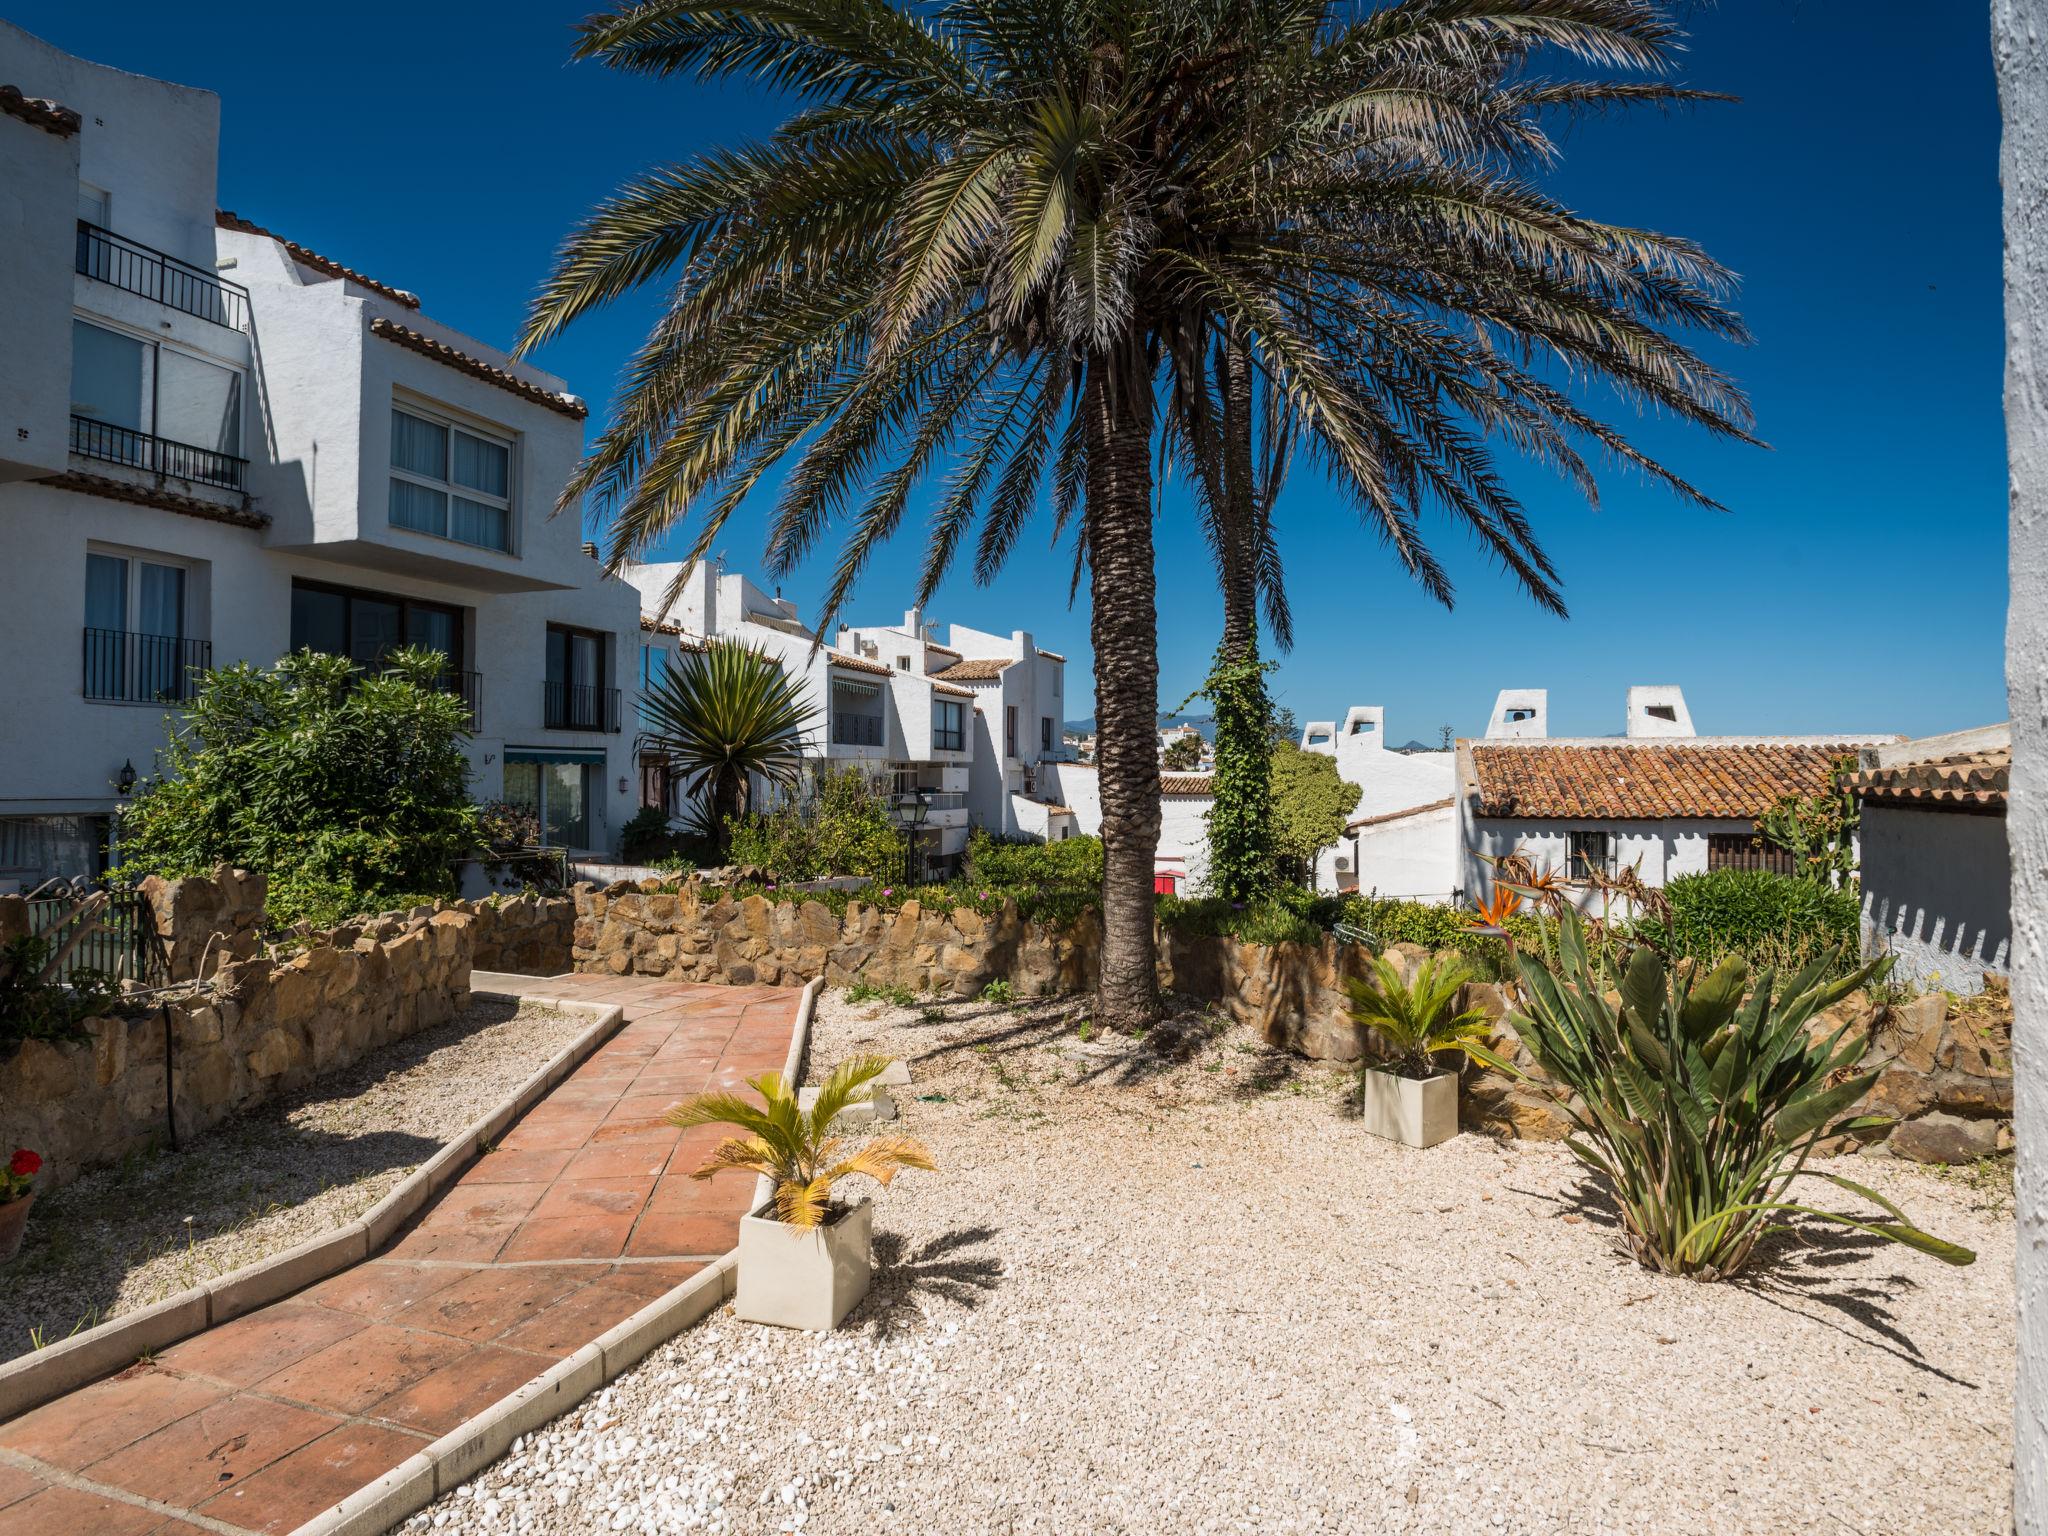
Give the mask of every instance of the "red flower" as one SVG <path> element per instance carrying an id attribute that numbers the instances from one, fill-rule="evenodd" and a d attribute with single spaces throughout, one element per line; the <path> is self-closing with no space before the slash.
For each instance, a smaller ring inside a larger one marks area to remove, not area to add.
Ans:
<path id="1" fill-rule="evenodd" d="M 13 1176 L 25 1178 L 32 1176 L 41 1170 L 43 1159 L 35 1152 L 25 1148 L 17 1148 L 13 1154 L 8 1170 Z"/>

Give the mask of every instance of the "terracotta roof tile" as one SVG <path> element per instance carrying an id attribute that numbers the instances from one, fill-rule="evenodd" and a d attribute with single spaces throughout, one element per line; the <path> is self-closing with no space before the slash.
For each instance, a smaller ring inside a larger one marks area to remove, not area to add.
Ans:
<path id="1" fill-rule="evenodd" d="M 1066 657 L 1058 653 L 1051 652 L 1050 650 L 1039 649 L 1037 654 L 1041 657 L 1063 663 L 1066 661 Z"/>
<path id="2" fill-rule="evenodd" d="M 60 137 L 70 137 L 80 130 L 82 119 L 79 113 L 52 100 L 26 96 L 19 87 L 9 84 L 0 84 L 0 114 L 14 117 Z"/>
<path id="3" fill-rule="evenodd" d="M 1204 774 L 1163 773 L 1160 780 L 1162 796 L 1206 796 L 1212 793 L 1212 776 Z"/>
<path id="4" fill-rule="evenodd" d="M 978 658 L 961 661 L 939 672 L 931 674 L 935 679 L 956 682 L 991 681 L 999 677 L 1002 672 L 1013 664 L 1012 659 Z"/>
<path id="5" fill-rule="evenodd" d="M 1451 807 L 1454 803 L 1453 799 L 1447 798 L 1438 801 L 1384 813 L 1377 814 L 1351 821 L 1347 826 L 1348 831 L 1391 822 Z"/>
<path id="6" fill-rule="evenodd" d="M 371 333 L 564 415 L 580 420 L 587 416 L 587 407 L 578 397 L 554 393 L 515 374 L 463 352 L 449 344 L 380 316 L 370 323 Z"/>
<path id="7" fill-rule="evenodd" d="M 216 211 L 216 222 L 219 227 L 274 240 L 299 264 L 331 277 L 348 281 L 377 293 L 415 311 L 420 308 L 420 298 L 415 294 L 380 282 L 293 242 L 228 210 Z"/>
<path id="8" fill-rule="evenodd" d="M 959 657 L 963 654 L 955 649 L 926 639 L 923 643 L 927 650 L 936 651 L 942 654 Z"/>
<path id="9" fill-rule="evenodd" d="M 146 485 L 135 484 L 102 476 L 72 471 L 42 479 L 39 483 L 59 489 L 137 505 L 148 506 L 200 519 L 256 530 L 268 529 L 272 521 L 269 515 L 251 510 L 245 496 L 234 503 L 216 502 Z"/>
<path id="10" fill-rule="evenodd" d="M 1491 817 L 1615 819 L 1709 818 L 1754 820 L 1783 794 L 1816 795 L 1830 787 L 1838 760 L 1855 752 L 1853 746 L 1770 743 L 1683 744 L 1659 743 L 1632 745 L 1474 745 L 1471 756 L 1478 789 L 1478 814 Z"/>
<path id="11" fill-rule="evenodd" d="M 893 668 L 866 659 L 828 650 L 827 655 L 831 665 L 848 669 L 887 676 L 894 676 Z"/>
<path id="12" fill-rule="evenodd" d="M 934 680 L 932 684 L 933 691 L 947 695 L 971 699 L 975 696 L 973 690 Z"/>
<path id="13" fill-rule="evenodd" d="M 2002 814 L 2007 809 L 2011 762 L 2010 746 L 1861 771 L 1849 776 L 1846 783 L 1864 802 Z"/>

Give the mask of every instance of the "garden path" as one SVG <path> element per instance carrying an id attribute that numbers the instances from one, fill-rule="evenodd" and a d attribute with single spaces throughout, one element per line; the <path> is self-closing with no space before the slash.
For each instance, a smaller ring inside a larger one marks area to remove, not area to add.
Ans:
<path id="1" fill-rule="evenodd" d="M 624 1006 L 627 1023 L 376 1255 L 299 1293 L 193 1337 L 123 1371 L 0 1426 L 0 1525 L 12 1536 L 179 1536 L 290 1532 L 525 1384 L 731 1249 L 754 1186 L 750 1178 L 695 1182 L 687 1174 L 724 1133 L 714 1126 L 680 1133 L 662 1115 L 680 1097 L 784 1066 L 802 992 L 573 975 L 535 984 L 552 997 Z"/>

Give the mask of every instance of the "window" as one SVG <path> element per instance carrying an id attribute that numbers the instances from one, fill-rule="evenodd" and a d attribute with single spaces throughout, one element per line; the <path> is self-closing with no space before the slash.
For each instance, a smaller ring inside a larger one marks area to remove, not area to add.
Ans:
<path id="1" fill-rule="evenodd" d="M 1613 873 L 1612 835 L 1604 831 L 1573 830 L 1568 833 L 1568 874 L 1574 878 L 1582 878 L 1592 872 Z"/>
<path id="2" fill-rule="evenodd" d="M 432 650 L 446 657 L 451 672 L 463 671 L 463 623 L 461 610 L 440 604 L 295 580 L 292 587 L 291 648 L 347 657 L 365 670 L 381 668 L 389 652 L 404 645 Z"/>
<path id="3" fill-rule="evenodd" d="M 1786 875 L 1798 873 L 1795 856 L 1788 851 L 1763 842 L 1755 833 L 1709 834 L 1707 869 L 1711 871 L 1723 869 L 1764 870 Z"/>
<path id="4" fill-rule="evenodd" d="M 136 557 L 93 552 L 87 554 L 84 605 L 85 696 L 92 699 L 137 702 L 172 700 L 190 696 L 186 668 L 199 660 L 186 654 L 185 637 L 186 570 L 182 566 Z"/>
<path id="5" fill-rule="evenodd" d="M 75 320 L 73 327 L 73 361 L 71 415 L 134 431 L 148 431 L 151 427 L 148 408 L 154 389 L 155 347 L 132 336 Z"/>
<path id="6" fill-rule="evenodd" d="M 1054 748 L 1053 729 L 1054 721 L 1049 717 L 1041 717 L 1041 748 L 1042 752 L 1050 753 Z"/>
<path id="7" fill-rule="evenodd" d="M 392 420 L 389 520 L 391 526 L 501 551 L 511 552 L 510 445 L 416 413 L 393 409 Z"/>
<path id="8" fill-rule="evenodd" d="M 906 672 L 910 670 L 910 657 L 906 655 L 898 655 L 896 658 L 896 665 L 898 670 Z"/>
<path id="9" fill-rule="evenodd" d="M 1017 731 L 1018 711 L 1015 705 L 1005 707 L 1005 750 L 1007 756 L 1014 757 L 1018 755 L 1017 740 Z"/>
<path id="10" fill-rule="evenodd" d="M 965 750 L 965 703 L 959 700 L 937 699 L 934 703 L 934 733 L 933 742 L 935 750 L 959 752 Z"/>
<path id="11" fill-rule="evenodd" d="M 545 725 L 554 729 L 597 730 L 617 729 L 607 686 L 604 636 L 600 633 L 551 624 L 546 633 L 546 677 L 544 695 Z"/>
<path id="12" fill-rule="evenodd" d="M 110 228 L 110 200 L 108 191 L 88 183 L 80 182 L 78 192 L 77 215 L 80 220 L 104 229 Z"/>
<path id="13" fill-rule="evenodd" d="M 504 769 L 504 800 L 535 813 L 541 829 L 541 841 L 545 846 L 582 849 L 592 848 L 593 804 L 601 787 L 604 762 L 601 754 L 547 754 L 507 750 Z"/>
<path id="14" fill-rule="evenodd" d="M 670 654 L 667 646 L 642 644 L 640 650 L 638 681 L 640 690 L 644 693 L 666 680 L 669 672 Z"/>
<path id="15" fill-rule="evenodd" d="M 234 457 L 242 456 L 242 374 L 233 368 L 80 320 L 74 320 L 71 414 L 88 421 Z M 95 439 L 95 456 L 106 457 L 104 436 Z"/>

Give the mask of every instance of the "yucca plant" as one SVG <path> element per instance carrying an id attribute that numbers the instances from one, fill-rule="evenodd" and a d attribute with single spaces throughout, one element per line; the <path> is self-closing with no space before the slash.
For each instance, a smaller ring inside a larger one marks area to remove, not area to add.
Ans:
<path id="1" fill-rule="evenodd" d="M 1375 982 L 1357 978 L 1347 982 L 1352 1022 L 1374 1033 L 1389 1051 L 1390 1059 L 1378 1065 L 1413 1079 L 1427 1078 L 1435 1073 L 1434 1055 L 1466 1052 L 1471 1044 L 1485 1045 L 1488 1034 L 1486 1016 L 1478 1008 L 1456 1009 L 1457 993 L 1473 976 L 1465 966 L 1433 957 L 1420 964 L 1412 982 L 1404 982 L 1397 968 L 1383 956 L 1374 959 Z"/>
<path id="2" fill-rule="evenodd" d="M 1548 1092 L 1577 1129 L 1566 1145 L 1606 1182 L 1619 1206 L 1628 1243 L 1639 1263 L 1666 1273 L 1713 1281 L 1739 1273 L 1766 1234 L 1787 1229 L 1784 1217 L 1804 1214 L 1896 1241 L 1955 1265 L 1972 1263 L 1975 1253 L 1921 1231 L 1894 1203 L 1854 1180 L 1804 1167 L 1822 1138 L 1885 1124 L 1884 1117 L 1849 1115 L 1880 1074 L 1859 1069 L 1870 1040 L 1846 1024 L 1823 1036 L 1808 1029 L 1814 1016 L 1879 974 L 1882 960 L 1831 981 L 1836 955 L 1824 956 L 1781 982 L 1767 969 L 1751 983 L 1747 963 L 1731 956 L 1709 972 L 1670 972 L 1654 950 L 1637 946 L 1611 969 L 1590 956 L 1581 918 L 1567 909 L 1556 931 L 1557 970 L 1518 955 L 1526 1003 L 1509 1021 L 1549 1081 L 1528 1076 L 1484 1046 L 1467 1046 L 1470 1055 Z M 1877 1216 L 1823 1209 L 1786 1198 L 1795 1178 L 1823 1178 L 1880 1208 Z"/>
<path id="3" fill-rule="evenodd" d="M 906 1136 L 877 1137 L 849 1152 L 846 1139 L 832 1133 L 833 1120 L 845 1109 L 870 1097 L 872 1084 L 890 1064 L 889 1058 L 868 1055 L 843 1062 L 826 1079 L 810 1112 L 800 1108 L 797 1085 L 772 1072 L 747 1080 L 762 1102 L 758 1105 L 734 1092 L 700 1094 L 670 1109 L 668 1123 L 683 1129 L 718 1124 L 735 1126 L 744 1134 L 724 1140 L 691 1176 L 703 1180 L 729 1169 L 748 1171 L 771 1178 L 777 1219 L 799 1229 L 819 1226 L 831 1211 L 833 1186 L 841 1179 L 862 1174 L 887 1187 L 901 1168 L 934 1170 L 936 1165 L 922 1144 Z"/>

